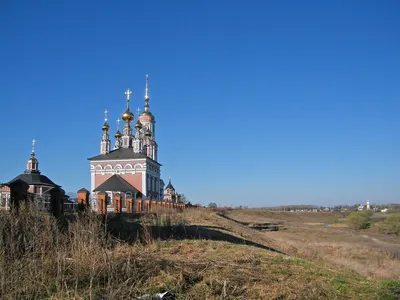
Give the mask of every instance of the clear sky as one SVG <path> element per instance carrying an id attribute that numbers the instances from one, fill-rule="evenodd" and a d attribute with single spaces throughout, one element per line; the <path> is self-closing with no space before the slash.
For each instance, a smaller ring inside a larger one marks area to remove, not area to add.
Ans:
<path id="1" fill-rule="evenodd" d="M 0 145 L 0 181 L 7 181 L 24 171 L 31 151 L 31 138 L 37 138 L 36 150 L 42 172 L 70 192 L 90 186 L 89 163 L 86 159 L 99 153 L 104 110 L 108 108 L 112 134 L 115 130 L 115 121 L 125 108 L 124 91 L 129 87 L 132 91 L 132 107 L 143 106 L 145 73 L 150 75 L 150 109 L 156 115 L 157 137 L 163 179 L 167 182 L 170 175 L 177 190 L 186 194 L 192 202 L 206 204 L 212 201 L 222 205 L 270 206 L 289 204 L 309 204 L 326 205 L 365 202 L 400 202 L 400 0 L 277 1 L 52 1 L 32 1 L 2 0 L 0 5 L 0 123 L 2 132 Z"/>

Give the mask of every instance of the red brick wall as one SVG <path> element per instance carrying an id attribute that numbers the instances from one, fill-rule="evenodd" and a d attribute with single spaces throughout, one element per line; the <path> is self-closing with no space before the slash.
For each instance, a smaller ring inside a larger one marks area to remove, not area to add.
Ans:
<path id="1" fill-rule="evenodd" d="M 121 203 L 121 197 L 119 193 L 115 193 L 113 197 L 114 208 L 114 212 L 116 213 L 120 213 L 121 211 L 122 206 Z"/>
<path id="2" fill-rule="evenodd" d="M 101 214 L 105 214 L 107 212 L 106 203 L 106 194 L 102 192 L 100 192 L 97 196 L 97 205 L 98 213 Z"/>
<path id="3" fill-rule="evenodd" d="M 88 201 L 87 197 L 87 193 L 85 192 L 81 192 L 79 193 L 78 194 L 78 203 L 80 204 L 87 205 Z"/>

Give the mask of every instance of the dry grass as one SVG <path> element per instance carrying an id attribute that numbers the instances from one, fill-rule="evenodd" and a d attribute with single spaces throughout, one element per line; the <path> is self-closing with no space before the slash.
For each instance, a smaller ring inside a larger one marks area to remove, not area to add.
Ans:
<path id="1" fill-rule="evenodd" d="M 147 279 L 143 285 L 148 287 L 143 291 L 150 293 L 162 290 L 170 290 L 183 299 L 335 299 L 343 297 L 350 298 L 377 299 L 382 293 L 381 288 L 378 282 L 355 275 L 327 269 L 305 260 L 284 256 L 244 245 L 235 245 L 225 242 L 194 240 L 176 241 L 156 241 L 145 248 L 148 254 L 153 256 L 157 264 L 164 266 L 160 272 Z M 119 257 L 129 257 L 131 248 L 126 246 L 121 246 L 115 251 Z"/>
<path id="2" fill-rule="evenodd" d="M 276 233 L 277 232 L 265 233 L 268 237 L 274 240 L 274 244 L 283 251 L 302 257 L 324 262 L 328 265 L 333 265 L 344 270 L 352 270 L 361 275 L 367 276 L 379 279 L 392 279 L 400 281 L 400 246 L 386 243 L 372 238 L 355 235 L 346 236 L 342 239 L 334 235 L 345 235 L 344 233 L 336 234 L 327 229 L 305 230 L 292 230 L 286 232 Z"/>
<path id="3" fill-rule="evenodd" d="M 208 209 L 202 208 L 194 208 L 196 209 L 188 208 L 190 209 L 185 209 L 182 213 L 184 217 L 185 220 L 190 224 L 202 225 L 207 226 L 215 226 L 220 218 L 214 213 Z"/>
<path id="4" fill-rule="evenodd" d="M 183 212 L 163 210 L 136 220 L 113 217 L 106 224 L 101 217 L 90 214 L 75 216 L 61 226 L 51 216 L 23 206 L 18 214 L 0 213 L 0 237 L 3 241 L 0 245 L 0 299 L 131 299 L 147 293 L 170 291 L 180 299 L 336 299 L 340 298 L 387 299 L 389 288 L 400 288 L 393 282 L 383 282 L 333 268 L 329 268 L 305 259 L 280 254 L 265 250 L 260 246 L 270 244 L 264 233 L 255 231 L 222 218 L 207 210 L 187 210 Z M 184 239 L 154 239 L 151 230 L 158 227 L 171 230 L 176 234 L 197 226 L 216 236 L 209 236 L 209 240 L 199 239 Z M 139 226 L 142 243 L 138 242 L 127 243 L 110 235 L 109 226 L 126 234 L 138 234 L 131 231 L 130 223 Z M 260 244 L 246 245 L 246 239 Z M 216 237 L 221 241 L 211 240 Z"/>
<path id="5" fill-rule="evenodd" d="M 231 212 L 229 216 L 241 221 L 246 221 L 251 217 L 256 216 L 264 222 L 271 219 L 285 222 L 290 228 L 285 231 L 262 233 L 270 242 L 282 251 L 291 254 L 325 263 L 327 266 L 333 265 L 343 270 L 351 270 L 356 272 L 361 275 L 367 276 L 379 279 L 391 279 L 400 281 L 400 238 L 391 237 L 366 231 L 359 232 L 348 229 L 346 225 L 341 223 L 334 223 L 329 225 L 328 228 L 322 225 L 331 222 L 339 222 L 344 215 L 338 212 L 334 213 L 330 216 L 329 213 L 287 213 L 273 212 L 261 210 L 239 210 Z"/>

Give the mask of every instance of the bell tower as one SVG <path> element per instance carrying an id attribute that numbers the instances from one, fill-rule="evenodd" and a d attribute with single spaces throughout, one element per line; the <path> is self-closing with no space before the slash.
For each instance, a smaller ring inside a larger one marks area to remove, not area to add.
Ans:
<path id="1" fill-rule="evenodd" d="M 157 161 L 158 155 L 158 146 L 155 139 L 156 135 L 155 136 L 156 130 L 155 123 L 156 123 L 154 115 L 150 112 L 149 103 L 150 98 L 149 95 L 149 77 L 150 76 L 146 75 L 145 80 L 145 93 L 144 100 L 145 104 L 143 113 L 140 115 L 139 119 L 143 127 L 142 130 L 142 134 L 146 137 L 146 141 L 144 142 L 145 146 L 144 153 L 153 160 Z"/>

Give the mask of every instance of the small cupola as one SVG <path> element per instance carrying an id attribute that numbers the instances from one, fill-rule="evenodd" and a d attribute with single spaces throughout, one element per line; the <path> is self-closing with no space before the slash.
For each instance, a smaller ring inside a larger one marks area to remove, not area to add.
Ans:
<path id="1" fill-rule="evenodd" d="M 35 147 L 36 141 L 34 138 L 32 141 L 32 148 L 31 157 L 28 159 L 27 166 L 25 173 L 40 173 L 39 170 L 38 165 L 39 167 L 39 162 L 35 156 Z"/>

